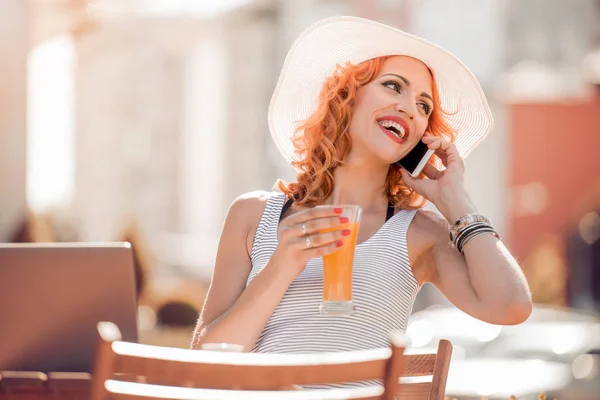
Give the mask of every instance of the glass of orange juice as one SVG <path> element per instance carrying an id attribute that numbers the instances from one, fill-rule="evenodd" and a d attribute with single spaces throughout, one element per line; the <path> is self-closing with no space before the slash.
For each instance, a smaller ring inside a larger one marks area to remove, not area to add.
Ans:
<path id="1" fill-rule="evenodd" d="M 343 228 L 351 230 L 351 234 L 342 238 L 343 244 L 338 251 L 323 257 L 324 281 L 322 302 L 320 308 L 321 315 L 328 315 L 347 316 L 355 313 L 355 306 L 352 300 L 352 276 L 354 256 L 359 226 L 362 216 L 362 207 L 354 205 L 337 205 L 333 206 L 344 209 L 340 217 L 347 217 L 348 221 Z"/>

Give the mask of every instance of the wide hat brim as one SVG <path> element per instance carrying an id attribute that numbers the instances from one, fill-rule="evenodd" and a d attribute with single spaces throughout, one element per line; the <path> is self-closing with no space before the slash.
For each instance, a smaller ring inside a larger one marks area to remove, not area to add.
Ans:
<path id="1" fill-rule="evenodd" d="M 448 51 L 428 41 L 400 30 L 374 21 L 356 17 L 343 16 L 323 19 L 310 26 L 299 35 L 289 50 L 270 103 L 268 114 L 269 129 L 276 146 L 285 159 L 289 162 L 301 160 L 295 151 L 292 141 L 292 137 L 299 124 L 305 120 L 316 110 L 319 94 L 325 79 L 333 74 L 337 66 L 348 63 L 358 64 L 367 60 L 383 56 L 398 55 L 409 56 L 420 60 L 432 71 L 437 85 L 442 109 L 450 113 L 446 118 L 449 124 L 457 133 L 455 143 L 462 157 L 466 157 L 493 129 L 493 117 L 482 88 L 473 74 L 461 61 Z"/>

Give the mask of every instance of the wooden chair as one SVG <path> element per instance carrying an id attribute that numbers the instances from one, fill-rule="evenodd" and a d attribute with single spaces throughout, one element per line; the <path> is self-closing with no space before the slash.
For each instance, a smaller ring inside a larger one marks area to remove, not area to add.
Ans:
<path id="1" fill-rule="evenodd" d="M 445 395 L 445 390 L 452 352 L 452 344 L 447 340 L 443 339 L 439 341 L 437 353 L 429 354 L 412 354 L 404 355 L 404 364 L 405 368 L 402 377 L 410 378 L 431 376 L 431 382 L 404 382 L 399 385 L 398 390 L 397 399 L 406 400 L 443 400 Z"/>
<path id="2" fill-rule="evenodd" d="M 403 356 L 405 343 L 401 335 L 393 335 L 391 348 L 360 351 L 317 354 L 271 354 L 227 353 L 169 348 L 121 342 L 119 329 L 112 323 L 103 322 L 98 325 L 99 340 L 93 377 L 91 400 L 159 398 L 188 399 L 318 399 L 443 399 L 452 346 L 446 341 L 441 341 L 438 354 L 413 355 Z M 368 380 L 382 380 L 384 384 L 365 388 L 321 390 L 280 390 L 293 385 L 315 385 Z M 432 375 L 432 382 L 398 384 L 400 376 L 421 376 Z"/>
<path id="3" fill-rule="evenodd" d="M 98 345 L 92 383 L 91 400 L 102 400 L 123 398 L 132 393 L 147 394 L 149 398 L 162 398 L 158 395 L 167 390 L 164 386 L 171 386 L 170 391 L 176 391 L 185 398 L 211 399 L 224 398 L 247 398 L 254 395 L 261 399 L 309 398 L 393 399 L 402 373 L 404 345 L 401 337 L 395 337 L 396 345 L 386 348 L 360 351 L 314 354 L 267 354 L 215 352 L 162 347 L 123 342 L 118 328 L 111 322 L 100 322 L 98 326 Z M 372 380 L 382 380 L 384 385 L 375 383 L 369 388 L 322 390 L 281 390 L 294 385 L 315 385 Z M 192 388 L 202 389 L 186 390 Z"/>

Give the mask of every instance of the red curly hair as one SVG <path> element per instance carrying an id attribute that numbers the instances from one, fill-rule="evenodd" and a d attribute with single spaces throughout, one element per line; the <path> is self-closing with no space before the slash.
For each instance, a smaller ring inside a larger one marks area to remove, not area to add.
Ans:
<path id="1" fill-rule="evenodd" d="M 293 136 L 293 141 L 296 152 L 302 156 L 302 160 L 292 162 L 292 166 L 300 171 L 296 182 L 286 183 L 280 179 L 276 182 L 275 187 L 301 205 L 312 206 L 320 204 L 331 195 L 334 185 L 333 171 L 338 165 L 343 165 L 343 161 L 351 150 L 352 142 L 349 131 L 357 90 L 372 81 L 379 73 L 388 56 L 372 59 L 356 65 L 348 63 L 344 66 L 338 66 L 334 74 L 325 81 L 321 90 L 316 111 L 298 127 Z M 400 166 L 395 163 L 390 165 L 385 184 L 385 188 L 388 199 L 396 207 L 402 209 L 423 207 L 425 201 L 420 195 L 403 183 L 400 171 Z M 428 130 L 432 135 L 454 139 L 455 133 L 446 120 L 447 112 L 441 109 L 437 87 L 434 79 L 432 95 L 434 106 L 428 122 Z M 433 157 L 428 163 L 433 164 Z"/>

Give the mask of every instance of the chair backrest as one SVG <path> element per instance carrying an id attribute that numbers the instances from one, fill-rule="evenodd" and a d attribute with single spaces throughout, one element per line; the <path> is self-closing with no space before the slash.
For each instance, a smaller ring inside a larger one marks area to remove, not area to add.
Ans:
<path id="1" fill-rule="evenodd" d="M 452 352 L 452 344 L 447 340 L 443 339 L 439 341 L 437 353 L 425 354 L 410 354 L 404 355 L 404 371 L 401 377 L 412 378 L 431 376 L 431 382 L 414 382 L 406 381 L 402 382 L 398 388 L 398 398 L 402 400 L 443 400 L 445 396 L 445 390 Z"/>
<path id="2" fill-rule="evenodd" d="M 382 380 L 385 384 L 381 388 L 384 394 L 362 398 L 393 399 L 398 387 L 398 381 L 404 369 L 404 343 L 401 336 L 392 337 L 392 347 L 371 350 L 314 354 L 267 354 L 215 352 L 161 347 L 120 341 L 119 327 L 109 322 L 100 322 L 98 326 L 98 345 L 92 383 L 92 400 L 103 400 L 108 397 L 107 385 L 127 385 L 115 381 L 115 379 L 147 384 L 209 389 L 273 390 L 279 391 L 294 385 L 317 385 L 361 381 Z"/>

